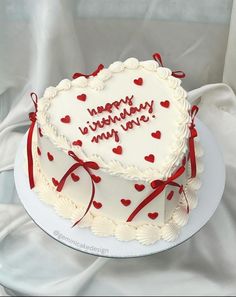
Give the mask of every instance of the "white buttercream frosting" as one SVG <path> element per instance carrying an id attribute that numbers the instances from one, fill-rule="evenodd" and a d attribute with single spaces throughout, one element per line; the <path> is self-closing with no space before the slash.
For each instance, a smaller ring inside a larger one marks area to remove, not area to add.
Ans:
<path id="1" fill-rule="evenodd" d="M 189 214 L 187 212 L 186 207 L 182 206 L 180 206 L 174 211 L 173 215 L 173 219 L 174 223 L 175 223 L 179 226 L 182 227 L 186 225 L 188 221 L 189 217 Z"/>
<path id="2" fill-rule="evenodd" d="M 61 197 L 61 198 L 57 200 L 54 206 L 55 207 L 55 211 L 62 217 L 68 219 L 70 219 L 72 215 L 76 208 L 76 207 L 75 203 L 71 200 L 67 198 Z"/>
<path id="3" fill-rule="evenodd" d="M 104 83 L 100 80 L 97 78 L 91 78 L 89 81 L 89 86 L 93 89 L 97 91 L 101 91 L 104 87 Z"/>
<path id="4" fill-rule="evenodd" d="M 152 225 L 147 225 L 149 224 L 141 226 L 137 229 L 136 237 L 139 242 L 145 245 L 148 245 L 153 244 L 159 240 L 160 240 L 161 236 L 161 232 L 159 227 Z"/>
<path id="5" fill-rule="evenodd" d="M 135 58 L 129 58 L 124 62 L 124 66 L 129 69 L 136 69 L 139 65 L 139 61 Z"/>
<path id="6" fill-rule="evenodd" d="M 198 202 L 197 195 L 196 191 L 191 189 L 188 187 L 186 187 L 185 192 L 188 200 L 188 204 L 190 209 L 191 210 L 195 208 L 196 208 Z M 182 204 L 185 206 L 186 206 L 186 202 L 183 196 L 182 195 L 181 200 Z"/>
<path id="7" fill-rule="evenodd" d="M 88 84 L 88 79 L 83 76 L 81 76 L 77 78 L 72 81 L 72 85 L 76 87 L 82 87 L 82 88 L 87 86 Z"/>
<path id="8" fill-rule="evenodd" d="M 179 228 L 176 224 L 172 223 L 169 223 L 165 225 L 161 228 L 161 236 L 163 240 L 169 241 L 173 241 L 178 237 L 179 233 Z"/>
<path id="9" fill-rule="evenodd" d="M 111 73 L 108 69 L 103 69 L 97 74 L 97 78 L 103 81 L 105 81 L 110 78 L 112 74 Z"/>
<path id="10" fill-rule="evenodd" d="M 194 177 L 196 178 L 192 178 L 188 180 L 188 188 L 195 190 L 198 190 L 201 186 L 201 181 L 199 177 Z"/>
<path id="11" fill-rule="evenodd" d="M 187 92 L 181 87 L 179 87 L 175 89 L 174 93 L 174 97 L 178 100 L 182 99 L 187 97 Z"/>
<path id="12" fill-rule="evenodd" d="M 158 67 L 156 71 L 159 77 L 164 78 L 162 79 L 167 79 L 171 74 L 171 70 L 169 68 L 163 67 Z"/>
<path id="13" fill-rule="evenodd" d="M 169 76 L 168 79 L 168 83 L 171 88 L 175 89 L 180 86 L 181 82 L 181 80 L 175 77 L 171 76 Z"/>
<path id="14" fill-rule="evenodd" d="M 91 229 L 94 234 L 98 236 L 106 237 L 109 236 L 114 235 L 115 228 L 115 224 L 109 219 L 105 217 L 100 216 L 96 216 L 98 217 L 95 217 L 92 223 L 92 225 Z"/>
<path id="15" fill-rule="evenodd" d="M 136 228 L 133 226 L 126 224 L 121 223 L 116 226 L 115 232 L 115 236 L 118 240 L 123 241 L 130 241 L 136 239 Z"/>
<path id="16" fill-rule="evenodd" d="M 51 87 L 53 86 L 49 87 L 45 90 L 43 97 L 46 98 L 50 99 L 54 98 L 57 94 L 58 91 L 56 87 Z"/>
<path id="17" fill-rule="evenodd" d="M 119 61 L 117 61 L 113 63 L 109 66 L 109 70 L 116 73 L 116 72 L 120 72 L 124 70 L 124 68 L 125 68 L 123 63 Z"/>
<path id="18" fill-rule="evenodd" d="M 156 61 L 152 60 L 149 60 L 145 61 L 139 62 L 141 63 L 139 64 L 147 70 L 152 71 L 156 71 L 159 66 L 159 65 Z"/>
<path id="19" fill-rule="evenodd" d="M 81 220 L 77 226 L 80 228 L 84 228 L 89 227 L 91 226 L 93 221 L 93 217 L 90 212 L 86 214 L 86 215 L 84 218 L 83 216 L 85 212 L 85 208 L 81 207 L 77 207 L 72 213 L 70 217 L 73 225 L 75 223 L 83 217 L 83 219 Z"/>
<path id="20" fill-rule="evenodd" d="M 68 90 L 71 88 L 71 84 L 72 85 L 70 80 L 68 79 L 64 79 L 57 85 L 57 89 L 60 90 Z"/>
<path id="21" fill-rule="evenodd" d="M 53 189 L 49 188 L 47 184 L 42 184 L 44 183 L 38 184 L 37 182 L 37 185 L 35 189 L 35 191 L 39 193 L 39 199 L 45 203 L 49 204 L 50 205 L 55 205 L 58 199 L 58 197 Z"/>

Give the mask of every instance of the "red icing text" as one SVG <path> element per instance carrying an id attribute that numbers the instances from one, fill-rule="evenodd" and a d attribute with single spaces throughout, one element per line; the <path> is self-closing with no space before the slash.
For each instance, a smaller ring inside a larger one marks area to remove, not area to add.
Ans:
<path id="1" fill-rule="evenodd" d="M 132 129 L 136 126 L 140 126 L 141 124 L 150 121 L 150 116 L 142 114 L 140 116 L 139 113 L 147 112 L 145 113 L 152 114 L 154 110 L 154 100 L 142 102 L 138 106 L 134 106 L 133 103 L 134 95 L 130 96 L 127 96 L 123 99 L 117 100 L 111 103 L 107 103 L 103 106 L 98 106 L 92 109 L 87 109 L 90 115 L 93 117 L 106 112 L 110 114 L 106 118 L 105 116 L 94 121 L 87 121 L 87 125 L 84 127 L 79 127 L 80 132 L 84 135 L 88 134 L 90 132 L 96 132 L 97 130 L 109 127 L 115 124 L 119 124 L 117 129 L 112 128 L 112 129 L 108 131 L 104 131 L 101 133 L 92 137 L 91 142 L 97 143 L 102 140 L 107 140 L 113 137 L 116 142 L 120 141 L 119 133 L 118 129 L 125 131 L 125 132 Z M 114 115 L 111 114 L 114 110 L 119 112 L 118 114 Z M 122 105 L 126 105 L 127 106 L 122 108 Z"/>

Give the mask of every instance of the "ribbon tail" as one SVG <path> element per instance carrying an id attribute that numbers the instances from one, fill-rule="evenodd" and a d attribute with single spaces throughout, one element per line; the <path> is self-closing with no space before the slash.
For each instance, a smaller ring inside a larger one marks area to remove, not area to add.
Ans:
<path id="1" fill-rule="evenodd" d="M 190 157 L 191 173 L 191 178 L 197 177 L 196 176 L 196 160 L 195 151 L 194 138 L 190 137 L 189 139 L 189 143 Z"/>
<path id="2" fill-rule="evenodd" d="M 36 122 L 32 122 L 29 129 L 28 133 L 27 142 L 27 150 L 28 168 L 28 174 L 30 187 L 31 189 L 35 187 L 34 174 L 33 162 L 32 147 L 32 142 L 33 134 L 35 123 Z"/>
<path id="3" fill-rule="evenodd" d="M 72 228 L 74 227 L 82 221 L 85 216 L 86 216 L 90 209 L 92 205 L 94 199 L 95 193 L 95 185 L 91 177 L 92 190 L 91 197 L 89 203 L 85 212 L 81 218 L 77 221 L 76 221 L 72 227 Z M 87 170 L 90 176 L 91 176 L 90 172 Z"/>
<path id="4" fill-rule="evenodd" d="M 72 165 L 67 171 L 61 179 L 56 189 L 58 192 L 62 192 L 61 191 L 63 188 L 66 180 L 69 175 L 80 166 L 81 166 L 80 164 L 76 163 Z"/>
<path id="5" fill-rule="evenodd" d="M 188 214 L 190 210 L 189 205 L 189 204 L 185 191 L 183 190 L 184 197 L 186 202 L 187 208 L 187 212 Z"/>

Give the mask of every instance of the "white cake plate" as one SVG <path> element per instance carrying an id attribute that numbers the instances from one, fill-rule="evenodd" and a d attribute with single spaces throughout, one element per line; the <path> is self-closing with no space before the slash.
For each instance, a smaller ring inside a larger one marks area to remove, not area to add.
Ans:
<path id="1" fill-rule="evenodd" d="M 25 135 L 16 155 L 14 172 L 16 188 L 19 196 L 26 210 L 36 224 L 49 235 L 63 244 L 79 251 L 98 256 L 113 258 L 125 258 L 145 256 L 157 253 L 174 247 L 182 243 L 191 237 L 201 229 L 211 218 L 220 202 L 224 190 L 225 180 L 225 168 L 223 158 L 217 143 L 208 129 L 203 123 L 198 120 L 196 124 L 199 134 L 204 152 L 203 160 L 204 166 L 204 171 L 201 175 L 202 186 L 197 193 L 198 197 L 198 204 L 197 208 L 191 211 L 188 224 L 182 228 L 181 232 L 177 240 L 173 242 L 161 241 L 149 246 L 145 246 L 136 241 L 124 242 L 119 241 L 114 237 L 106 237 L 108 238 L 97 237 L 88 229 L 71 228 L 71 221 L 63 219 L 57 215 L 53 208 L 40 201 L 35 192 L 30 189 L 27 176 L 24 171 L 23 166 L 24 161 L 23 150 L 26 144 L 26 135 Z"/>

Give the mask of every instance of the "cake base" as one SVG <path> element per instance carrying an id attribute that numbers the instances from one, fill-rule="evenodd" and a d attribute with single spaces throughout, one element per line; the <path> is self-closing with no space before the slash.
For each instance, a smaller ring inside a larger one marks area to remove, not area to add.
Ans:
<path id="1" fill-rule="evenodd" d="M 204 171 L 201 175 L 202 186 L 198 192 L 198 207 L 191 212 L 188 224 L 182 228 L 179 237 L 173 242 L 161 241 L 149 246 L 145 246 L 136 241 L 122 242 L 113 237 L 109 237 L 103 238 L 95 236 L 90 229 L 71 228 L 71 222 L 63 219 L 58 216 L 53 208 L 40 201 L 35 192 L 31 190 L 28 183 L 28 179 L 24 172 L 24 156 L 23 151 L 26 144 L 26 134 L 20 145 L 16 155 L 14 171 L 15 181 L 17 191 L 23 205 L 28 213 L 36 224 L 49 235 L 60 242 L 74 249 L 93 255 L 114 258 L 125 258 L 145 256 L 157 253 L 177 246 L 191 237 L 205 225 L 214 213 L 221 199 L 223 193 L 225 182 L 225 167 L 222 155 L 215 140 L 210 132 L 203 123 L 197 120 L 196 125 L 201 140 L 201 144 L 205 153 L 202 159 L 204 166 Z"/>

